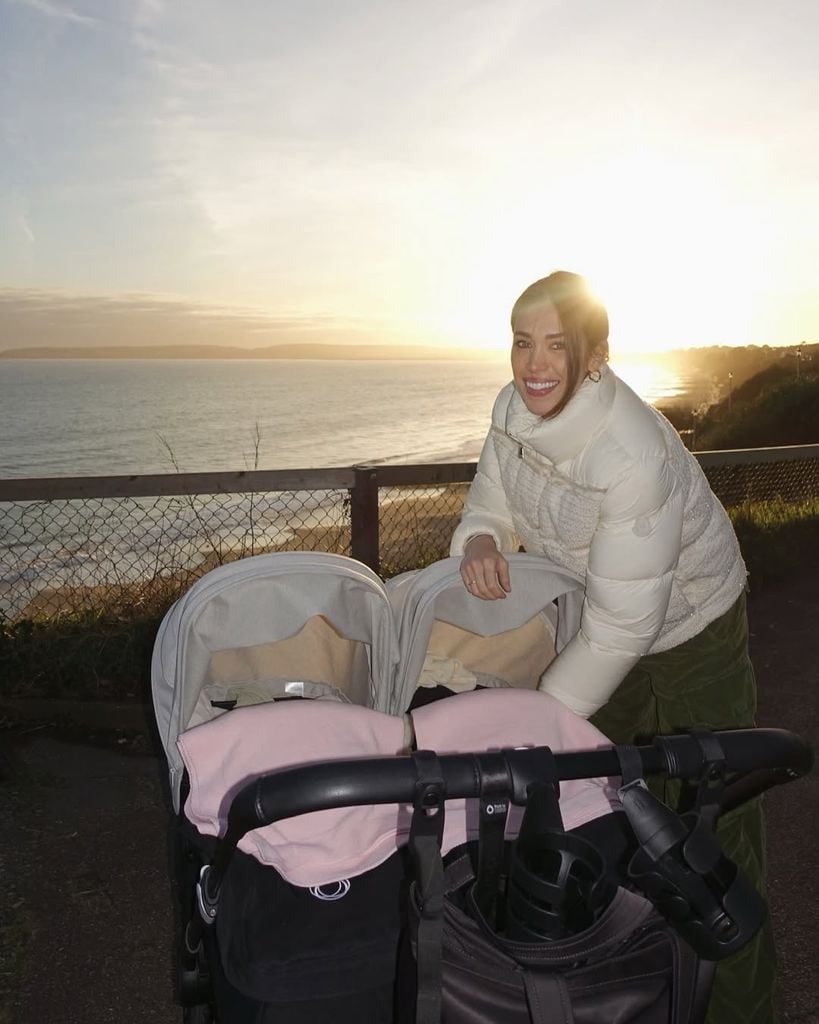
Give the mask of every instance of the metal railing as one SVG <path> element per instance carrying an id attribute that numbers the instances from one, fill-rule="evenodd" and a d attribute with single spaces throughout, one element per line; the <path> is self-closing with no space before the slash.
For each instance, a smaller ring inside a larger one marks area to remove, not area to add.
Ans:
<path id="1" fill-rule="evenodd" d="M 789 502 L 801 502 L 819 497 L 819 445 L 808 445 L 704 452 L 694 453 L 705 473 L 714 492 L 725 507 L 730 508 L 749 503 L 782 501 Z"/>
<path id="2" fill-rule="evenodd" d="M 372 464 L 350 468 L 138 476 L 0 480 L 0 615 L 13 620 L 84 610 L 127 611 L 169 603 L 209 568 L 237 558 L 274 550 L 330 551 L 358 558 L 386 577 L 445 556 L 476 466 L 475 462 L 413 465 Z M 819 499 L 819 445 L 696 454 L 717 496 L 728 507 L 760 502 L 799 502 Z"/>

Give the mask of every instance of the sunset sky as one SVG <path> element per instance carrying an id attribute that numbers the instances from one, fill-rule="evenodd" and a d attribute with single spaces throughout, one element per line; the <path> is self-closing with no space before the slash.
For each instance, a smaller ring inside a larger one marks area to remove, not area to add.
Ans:
<path id="1" fill-rule="evenodd" d="M 292 340 L 508 346 L 508 309 L 524 285 L 558 267 L 584 272 L 609 307 L 615 353 L 704 344 L 790 344 L 819 340 L 819 5 L 816 0 L 414 0 L 0 0 L 0 346 L 191 342 L 263 346 Z"/>

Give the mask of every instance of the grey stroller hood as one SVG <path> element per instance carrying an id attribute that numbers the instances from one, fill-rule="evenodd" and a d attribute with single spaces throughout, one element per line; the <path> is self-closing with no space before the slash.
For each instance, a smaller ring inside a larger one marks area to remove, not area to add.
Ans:
<path id="1" fill-rule="evenodd" d="M 278 671 L 275 644 L 297 636 L 309 621 L 319 619 L 324 627 L 322 645 L 329 661 L 339 662 L 327 648 L 347 645 L 341 656 L 348 678 L 335 681 L 334 686 L 354 703 L 381 709 L 390 689 L 398 654 L 394 626 L 384 585 L 366 566 L 352 559 L 325 553 L 282 552 L 251 557 L 218 567 L 200 578 L 167 612 L 159 628 L 153 650 L 151 675 L 155 717 L 169 767 L 172 795 L 177 806 L 182 763 L 175 741 L 189 726 L 203 689 L 227 678 L 234 682 L 258 681 L 262 676 L 257 667 L 260 660 L 274 666 L 269 675 L 287 675 L 290 679 L 323 682 L 309 679 L 310 662 L 317 660 L 315 638 L 306 637 L 301 647 L 301 671 Z M 245 660 L 245 671 L 220 673 L 219 662 L 231 654 L 256 656 Z M 294 656 L 288 651 L 285 668 L 292 668 Z"/>
<path id="2" fill-rule="evenodd" d="M 465 589 L 459 572 L 460 558 L 452 557 L 390 579 L 386 585 L 396 622 L 400 646 L 400 655 L 389 710 L 397 715 L 406 710 L 418 683 L 431 641 L 438 629 L 445 645 L 452 644 L 455 630 L 470 637 L 491 639 L 490 643 L 476 643 L 471 667 L 491 673 L 513 685 L 534 688 L 546 663 L 537 672 L 523 664 L 528 652 L 523 648 L 533 640 L 519 632 L 537 618 L 548 631 L 554 652 L 560 652 L 579 627 L 583 591 L 580 578 L 558 568 L 542 557 L 522 554 L 508 555 L 513 590 L 504 599 L 485 601 L 470 595 Z M 448 631 L 439 629 L 442 625 L 454 628 Z M 466 640 L 460 647 L 473 646 Z"/>
<path id="3" fill-rule="evenodd" d="M 169 768 L 174 807 L 179 810 L 179 788 L 183 767 L 176 740 L 185 730 L 223 712 L 211 709 L 213 695 L 250 694 L 246 704 L 288 695 L 313 696 L 323 694 L 394 715 L 403 715 L 417 687 L 433 640 L 441 661 L 454 637 L 459 643 L 458 656 L 469 647 L 473 651 L 471 668 L 498 677 L 500 684 L 535 687 L 542 669 L 578 628 L 582 589 L 580 580 L 537 556 L 518 554 L 509 557 L 513 591 L 504 599 L 487 603 L 466 593 L 458 571 L 460 559 L 449 558 L 383 583 L 368 567 L 351 558 L 327 553 L 281 552 L 250 557 L 214 569 L 196 582 L 168 611 L 159 628 L 152 658 L 152 686 L 155 715 Z M 531 628 L 548 641 L 550 651 L 535 669 Z"/>

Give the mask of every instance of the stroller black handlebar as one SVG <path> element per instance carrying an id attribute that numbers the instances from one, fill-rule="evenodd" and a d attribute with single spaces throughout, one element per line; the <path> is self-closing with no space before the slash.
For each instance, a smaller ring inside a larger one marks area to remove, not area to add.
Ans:
<path id="1" fill-rule="evenodd" d="M 319 762 L 273 772 L 248 783 L 234 798 L 229 811 L 227 831 L 218 844 L 213 860 L 214 880 L 221 878 L 235 847 L 246 832 L 283 819 L 318 810 L 374 804 L 413 803 L 418 783 L 417 770 L 412 755 Z M 781 729 L 742 729 L 714 732 L 723 749 L 726 773 L 737 778 L 726 788 L 725 811 L 776 785 L 810 772 L 814 758 L 812 749 L 797 735 Z M 504 749 L 513 802 L 524 804 L 528 787 L 535 781 L 555 778 L 560 781 L 620 775 L 621 768 L 615 748 L 551 753 L 545 748 Z M 655 737 L 653 744 L 637 747 L 645 775 L 664 773 L 671 778 L 698 779 L 705 761 L 702 745 L 694 733 Z M 484 754 L 439 755 L 446 800 L 479 796 L 479 773 L 476 768 Z"/>

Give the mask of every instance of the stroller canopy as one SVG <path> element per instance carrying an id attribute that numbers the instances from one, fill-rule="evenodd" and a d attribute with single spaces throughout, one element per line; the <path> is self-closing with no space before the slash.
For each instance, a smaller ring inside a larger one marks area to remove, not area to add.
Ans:
<path id="1" fill-rule="evenodd" d="M 508 555 L 512 591 L 503 599 L 487 602 L 467 593 L 460 575 L 460 558 L 451 557 L 390 579 L 386 585 L 397 624 L 401 655 L 388 710 L 399 714 L 408 707 L 429 653 L 456 656 L 474 669 L 492 674 L 512 686 L 534 689 L 551 656 L 562 649 L 579 627 L 584 583 L 578 576 L 559 568 L 543 557 L 520 553 Z M 548 651 L 536 650 L 548 644 Z"/>
<path id="2" fill-rule="evenodd" d="M 384 710 L 398 658 L 397 640 L 387 595 L 382 581 L 363 564 L 343 556 L 324 553 L 280 552 L 245 559 L 216 568 L 201 578 L 169 609 L 158 630 L 152 658 L 152 687 L 155 716 L 168 763 L 175 806 L 182 766 L 175 741 L 189 726 L 203 689 L 216 683 L 258 681 L 275 676 L 330 684 L 352 703 Z M 284 643 L 299 637 L 302 642 Z"/>
<path id="3" fill-rule="evenodd" d="M 152 685 L 155 716 L 168 763 L 175 806 L 183 767 L 176 740 L 186 730 L 224 712 L 217 709 L 236 705 L 229 698 L 239 691 L 262 700 L 295 694 L 313 696 L 321 689 L 359 706 L 399 716 L 405 714 L 431 655 L 438 666 L 449 661 L 473 670 L 473 678 L 489 676 L 499 685 L 534 688 L 543 669 L 577 629 L 582 598 L 582 581 L 539 556 L 509 555 L 512 591 L 504 600 L 484 602 L 466 592 L 459 574 L 459 559 L 451 557 L 383 583 L 366 565 L 345 556 L 310 552 L 279 552 L 251 557 L 216 568 L 201 578 L 171 607 L 160 625 L 153 652 Z"/>

